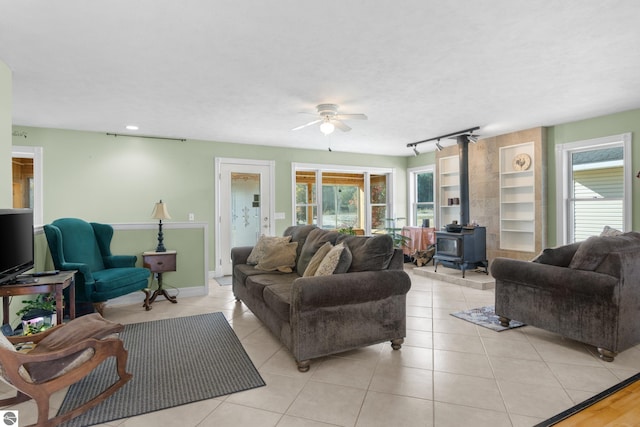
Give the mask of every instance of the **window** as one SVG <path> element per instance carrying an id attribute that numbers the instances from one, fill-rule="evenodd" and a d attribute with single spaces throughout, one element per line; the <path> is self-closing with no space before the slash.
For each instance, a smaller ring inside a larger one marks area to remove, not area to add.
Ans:
<path id="1" fill-rule="evenodd" d="M 434 178 L 434 166 L 428 166 L 426 167 L 416 168 L 408 170 L 408 180 L 410 211 L 410 218 L 408 223 L 413 226 L 421 226 L 425 220 L 428 220 L 429 226 L 434 227 L 435 225 Z"/>
<path id="2" fill-rule="evenodd" d="M 33 209 L 34 219 L 34 225 L 38 226 L 43 224 L 42 191 L 42 147 L 20 146 L 12 146 L 12 153 L 13 196 L 13 208 L 29 208 Z"/>
<path id="3" fill-rule="evenodd" d="M 295 180 L 295 212 L 296 224 L 313 224 L 326 229 L 352 228 L 357 234 L 369 234 L 373 231 L 384 229 L 386 220 L 392 210 L 389 189 L 392 171 L 386 170 L 364 171 L 357 167 L 335 167 L 327 168 L 320 166 L 293 164 Z M 319 192 L 315 188 L 322 188 Z"/>
<path id="4" fill-rule="evenodd" d="M 605 226 L 627 231 L 631 229 L 630 182 L 631 169 L 630 165 L 631 134 L 625 134 L 608 137 L 557 145 L 556 150 L 557 171 L 562 174 L 557 180 L 559 187 L 558 216 L 558 242 L 569 243 L 584 240 L 591 236 L 599 234 Z"/>

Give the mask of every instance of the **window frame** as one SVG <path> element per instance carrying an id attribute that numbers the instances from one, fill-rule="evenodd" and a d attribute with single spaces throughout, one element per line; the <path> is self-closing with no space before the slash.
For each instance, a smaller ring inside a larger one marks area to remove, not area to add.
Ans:
<path id="1" fill-rule="evenodd" d="M 409 217 L 408 225 L 417 227 L 422 225 L 417 223 L 416 215 L 417 195 L 417 178 L 419 174 L 430 172 L 433 176 L 432 182 L 434 199 L 432 203 L 433 205 L 434 217 L 432 227 L 434 227 L 437 222 L 438 218 L 436 206 L 436 168 L 434 163 L 429 165 L 415 167 L 407 169 L 408 212 L 408 219 Z"/>
<path id="2" fill-rule="evenodd" d="M 555 148 L 556 172 L 556 240 L 558 245 L 571 243 L 573 236 L 571 229 L 572 223 L 569 217 L 571 210 L 569 205 L 571 194 L 572 174 L 571 157 L 573 153 L 620 146 L 623 148 L 623 222 L 625 231 L 632 231 L 632 204 L 631 200 L 632 186 L 632 159 L 631 155 L 632 135 L 630 132 L 621 134 L 571 142 L 562 144 L 557 144 Z"/>
<path id="3" fill-rule="evenodd" d="M 292 208 L 292 225 L 296 225 L 296 171 L 312 171 L 316 173 L 316 201 L 314 205 L 318 208 L 317 216 L 321 216 L 322 198 L 322 173 L 362 173 L 364 176 L 364 199 L 363 204 L 364 226 L 365 234 L 371 234 L 371 212 L 370 189 L 370 179 L 371 175 L 387 175 L 387 212 L 395 218 L 394 188 L 396 168 L 376 168 L 356 166 L 298 163 L 293 162 L 291 166 L 292 194 L 291 192 Z M 322 220 L 318 217 L 316 225 L 322 228 Z"/>
<path id="4" fill-rule="evenodd" d="M 12 145 L 12 158 L 29 158 L 33 159 L 34 186 L 33 197 L 33 213 L 34 227 L 38 227 L 44 225 L 43 214 L 43 148 L 38 146 L 24 146 Z"/>

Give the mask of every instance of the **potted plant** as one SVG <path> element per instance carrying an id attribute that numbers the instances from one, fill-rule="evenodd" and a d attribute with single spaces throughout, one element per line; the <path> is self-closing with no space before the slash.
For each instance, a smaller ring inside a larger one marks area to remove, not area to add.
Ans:
<path id="1" fill-rule="evenodd" d="M 56 304 L 54 295 L 50 294 L 38 294 L 35 299 L 21 301 L 25 305 L 15 313 L 22 319 L 23 334 L 27 335 L 39 332 L 55 324 L 57 320 L 56 317 Z"/>

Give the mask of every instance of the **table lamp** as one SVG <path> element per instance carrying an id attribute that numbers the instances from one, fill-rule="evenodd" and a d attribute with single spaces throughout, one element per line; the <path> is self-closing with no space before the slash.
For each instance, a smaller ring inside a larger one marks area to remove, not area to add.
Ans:
<path id="1" fill-rule="evenodd" d="M 154 209 L 152 213 L 152 218 L 159 220 L 158 243 L 156 250 L 156 252 L 166 252 L 166 248 L 165 248 L 163 243 L 162 220 L 165 219 L 171 219 L 171 216 L 169 215 L 165 202 L 164 204 L 161 199 L 157 204 L 156 202 Z"/>

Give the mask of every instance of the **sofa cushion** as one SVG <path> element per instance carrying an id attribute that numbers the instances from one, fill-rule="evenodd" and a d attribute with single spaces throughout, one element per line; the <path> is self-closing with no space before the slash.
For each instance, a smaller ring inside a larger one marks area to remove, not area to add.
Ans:
<path id="1" fill-rule="evenodd" d="M 132 285 L 134 283 L 142 281 L 147 281 L 150 274 L 148 269 L 139 267 L 128 267 L 124 268 L 111 268 L 93 272 L 92 275 L 95 281 L 94 287 L 96 292 L 109 292 L 115 289 Z"/>
<path id="2" fill-rule="evenodd" d="M 290 242 L 271 246 L 266 252 L 255 267 L 256 269 L 266 271 L 275 271 L 275 270 L 286 273 L 291 273 L 294 266 L 295 266 L 296 260 L 298 242 Z"/>
<path id="3" fill-rule="evenodd" d="M 290 317 L 291 293 L 292 281 L 288 281 L 271 285 L 265 287 L 263 296 L 265 304 L 282 320 L 289 323 Z"/>
<path id="4" fill-rule="evenodd" d="M 289 243 L 291 240 L 291 236 L 278 237 L 262 235 L 252 250 L 247 260 L 247 264 L 253 265 L 257 265 L 267 252 L 271 252 L 275 246 L 286 243 Z"/>
<path id="5" fill-rule="evenodd" d="M 298 242 L 297 253 L 297 259 L 300 259 L 302 249 L 305 243 L 308 236 L 313 230 L 317 229 L 317 226 L 313 225 L 304 225 L 300 226 L 291 226 L 284 230 L 283 236 L 291 236 L 291 242 Z M 303 274 L 303 270 L 298 270 L 296 269 L 301 276 Z"/>
<path id="6" fill-rule="evenodd" d="M 351 255 L 349 250 L 342 242 L 332 248 L 323 259 L 315 272 L 314 276 L 324 276 L 331 275 L 335 273 L 345 273 L 349 267 L 351 259 Z"/>
<path id="7" fill-rule="evenodd" d="M 377 271 L 387 269 L 394 253 L 393 238 L 385 233 L 372 236 L 362 236 L 340 235 L 336 243 L 344 242 L 349 249 L 352 255 L 352 260 L 348 272 L 369 271 Z"/>
<path id="8" fill-rule="evenodd" d="M 307 266 L 303 273 L 303 277 L 309 277 L 314 275 L 320 264 L 324 258 L 329 252 L 333 247 L 333 246 L 330 242 L 326 242 L 325 244 L 321 246 L 313 256 Z"/>
<path id="9" fill-rule="evenodd" d="M 330 242 L 333 246 L 335 244 L 337 239 L 340 234 L 338 232 L 325 230 L 318 228 L 316 228 L 308 233 L 302 249 L 300 251 L 296 266 L 296 270 L 298 274 L 303 275 L 309 263 L 314 255 L 326 242 Z"/>
<path id="10" fill-rule="evenodd" d="M 569 268 L 591 271 L 595 271 L 604 260 L 610 252 L 630 250 L 640 250 L 640 233 L 636 232 L 629 232 L 615 236 L 593 236 L 582 242 L 569 265 Z"/>
<path id="11" fill-rule="evenodd" d="M 572 244 L 551 248 L 546 248 L 535 258 L 531 261 L 538 263 L 563 267 L 568 267 L 582 241 Z"/>

